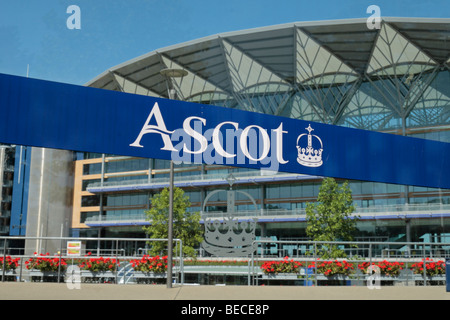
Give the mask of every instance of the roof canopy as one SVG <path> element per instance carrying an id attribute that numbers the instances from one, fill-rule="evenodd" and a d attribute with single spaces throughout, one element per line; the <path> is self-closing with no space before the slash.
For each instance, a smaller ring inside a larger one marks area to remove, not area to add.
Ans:
<path id="1" fill-rule="evenodd" d="M 364 19 L 294 23 L 220 34 L 157 50 L 112 68 L 91 81 L 86 85 L 100 88 L 168 98 L 168 86 L 176 90 L 179 98 L 188 101 L 217 104 L 254 111 L 281 115 L 285 114 L 288 102 L 296 101 L 294 108 L 304 117 L 305 105 L 312 120 L 335 123 L 344 112 L 343 108 L 352 108 L 358 103 L 354 100 L 371 101 L 371 111 L 388 108 L 401 117 L 409 115 L 418 100 L 425 92 L 438 71 L 450 67 L 450 19 L 387 18 L 383 18 L 380 29 L 369 29 Z M 188 72 L 186 76 L 181 78 L 168 79 L 159 72 L 167 68 L 181 68 Z M 361 82 L 371 82 L 381 98 L 375 99 L 361 87 Z M 391 79 L 392 85 L 378 84 L 382 79 Z"/>

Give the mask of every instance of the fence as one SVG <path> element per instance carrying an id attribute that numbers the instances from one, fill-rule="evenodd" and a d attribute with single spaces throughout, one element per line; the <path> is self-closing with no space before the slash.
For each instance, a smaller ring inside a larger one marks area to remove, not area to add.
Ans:
<path id="1" fill-rule="evenodd" d="M 254 245 L 257 250 L 251 257 L 251 271 L 249 275 L 249 283 L 256 285 L 263 281 L 277 280 L 302 281 L 304 285 L 338 284 L 343 285 L 366 285 L 370 286 L 379 285 L 445 285 L 446 279 L 446 258 L 450 257 L 450 243 L 396 242 L 331 242 L 309 241 L 275 241 L 267 239 L 254 241 Z M 346 258 L 331 258 L 330 254 L 332 250 L 340 252 Z"/>
<path id="2" fill-rule="evenodd" d="M 196 276 L 209 284 L 236 284 L 230 278 L 239 278 L 240 284 L 257 285 L 263 284 L 274 285 L 357 285 L 361 286 L 394 285 L 446 285 L 445 260 L 450 257 L 450 243 L 376 242 L 346 242 L 278 241 L 266 239 L 254 241 L 255 252 L 249 257 L 237 258 L 218 257 L 214 258 L 197 257 L 196 263 L 209 262 L 203 265 L 192 265 L 183 255 L 182 241 L 174 239 L 173 280 L 177 284 L 197 283 Z M 122 284 L 139 284 L 162 283 L 168 280 L 164 267 L 168 263 L 163 258 L 167 252 L 163 249 L 158 256 L 149 257 L 148 253 L 159 241 L 167 249 L 167 239 L 100 238 L 12 237 L 0 237 L 0 264 L 2 281 L 33 281 L 109 283 Z M 345 258 L 323 258 L 332 248 L 344 254 Z M 32 251 L 33 249 L 45 248 L 49 241 L 57 244 L 55 252 Z M 186 282 L 185 275 L 189 276 Z"/>
<path id="3" fill-rule="evenodd" d="M 103 238 L 89 238 L 49 237 L 0 237 L 0 263 L 2 282 L 9 281 L 64 282 L 70 281 L 121 284 L 134 283 L 158 283 L 167 279 L 167 274 L 165 269 L 167 265 L 167 244 L 162 249 L 157 256 L 150 257 L 149 252 L 158 242 L 167 243 L 168 239 Z M 173 272 L 173 280 L 183 282 L 183 252 L 181 239 L 174 239 Z M 39 249 L 48 247 L 56 248 L 55 252 L 43 252 Z M 52 241 L 52 245 L 46 245 Z"/>

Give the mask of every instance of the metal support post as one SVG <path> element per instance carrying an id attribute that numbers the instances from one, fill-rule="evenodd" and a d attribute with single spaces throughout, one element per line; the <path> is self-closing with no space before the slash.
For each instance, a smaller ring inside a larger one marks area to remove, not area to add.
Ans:
<path id="1" fill-rule="evenodd" d="M 174 164 L 172 160 L 170 162 L 170 171 L 169 194 L 169 206 L 168 229 L 168 245 L 167 280 L 167 288 L 172 288 L 172 275 L 173 253 L 173 202 L 174 194 L 173 196 L 174 190 Z"/>
<path id="2" fill-rule="evenodd" d="M 2 275 L 2 282 L 5 282 L 5 278 L 6 262 L 6 255 L 7 243 L 7 239 L 4 239 L 4 251 L 3 258 Z"/>
<path id="3" fill-rule="evenodd" d="M 173 185 L 174 181 L 174 164 L 172 159 L 170 162 L 170 177 L 169 194 L 170 192 L 169 201 L 169 206 L 168 229 L 168 258 L 167 265 L 167 288 L 172 288 L 172 276 L 173 254 L 173 194 L 174 190 Z M 165 77 L 168 81 L 166 82 L 168 93 L 170 99 L 176 99 L 175 90 L 173 87 L 174 85 L 171 80 L 174 78 L 182 78 L 188 74 L 187 70 L 171 68 L 160 70 L 160 74 Z"/>
<path id="4" fill-rule="evenodd" d="M 314 256 L 315 266 L 314 270 L 315 278 L 315 284 L 316 288 L 318 284 L 317 277 L 317 272 L 318 260 L 317 255 L 318 257 L 317 250 L 317 244 L 315 241 L 314 246 Z"/>

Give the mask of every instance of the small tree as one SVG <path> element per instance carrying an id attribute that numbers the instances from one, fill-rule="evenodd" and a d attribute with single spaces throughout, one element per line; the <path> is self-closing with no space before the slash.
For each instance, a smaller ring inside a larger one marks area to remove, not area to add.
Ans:
<path id="1" fill-rule="evenodd" d="M 191 204 L 188 197 L 184 195 L 184 191 L 176 187 L 174 188 L 173 211 L 173 239 L 181 239 L 183 247 L 183 253 L 188 256 L 195 257 L 196 255 L 194 248 L 202 241 L 202 229 L 200 223 L 200 213 L 187 211 Z M 164 188 L 161 193 L 154 195 L 151 201 L 151 206 L 150 210 L 146 211 L 146 220 L 152 223 L 148 226 L 143 227 L 144 231 L 148 234 L 150 239 L 167 239 L 168 235 L 169 198 L 169 188 Z M 156 241 L 151 242 L 152 248 L 149 252 L 153 255 L 157 255 L 167 248 L 167 243 Z"/>
<path id="2" fill-rule="evenodd" d="M 325 178 L 321 185 L 316 203 L 307 203 L 306 212 L 307 227 L 306 231 L 307 235 L 315 241 L 352 241 L 354 232 L 356 231 L 356 226 L 359 216 L 351 216 L 355 209 L 353 202 L 351 190 L 347 181 L 340 188 L 334 178 Z M 335 245 L 331 245 L 325 250 L 321 250 L 320 255 L 324 258 L 332 258 L 345 257 L 345 253 Z"/>

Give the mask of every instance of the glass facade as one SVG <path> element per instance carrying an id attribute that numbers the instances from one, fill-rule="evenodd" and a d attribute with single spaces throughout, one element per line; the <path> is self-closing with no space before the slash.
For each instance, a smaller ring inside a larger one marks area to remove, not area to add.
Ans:
<path id="1" fill-rule="evenodd" d="M 176 91 L 177 97 L 184 100 L 336 125 L 446 142 L 450 142 L 450 42 L 444 40 L 450 33 L 449 20 L 384 20 L 380 29 L 368 30 L 364 20 L 292 24 L 221 35 L 167 48 L 141 57 L 112 69 L 88 83 L 93 87 L 168 98 L 167 85 Z M 191 210 L 201 211 L 204 218 L 222 215 L 227 210 L 226 193 L 217 193 L 205 200 L 212 191 L 230 189 L 225 179 L 231 172 L 238 179 L 232 188 L 250 194 L 257 206 L 242 194 L 236 196 L 237 215 L 259 218 L 257 235 L 279 239 L 306 239 L 305 206 L 317 198 L 322 178 L 280 173 L 272 175 L 270 181 L 261 171 L 195 164 L 176 165 L 175 184 L 184 189 L 192 204 Z M 81 234 L 99 229 L 105 232 L 143 235 L 139 226 L 145 223 L 144 210 L 150 207 L 150 197 L 168 185 L 169 161 L 118 157 L 111 155 L 85 154 L 76 161 L 81 168 L 75 178 L 81 182 L 75 188 L 74 201 L 81 204 L 74 207 L 73 228 Z M 358 226 L 358 240 L 415 241 L 450 241 L 450 190 L 445 190 L 359 181 L 349 181 L 358 215 L 362 218 Z M 188 73 L 186 77 L 173 79 L 170 83 L 158 72 L 165 68 L 184 68 Z"/>

